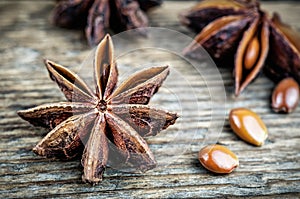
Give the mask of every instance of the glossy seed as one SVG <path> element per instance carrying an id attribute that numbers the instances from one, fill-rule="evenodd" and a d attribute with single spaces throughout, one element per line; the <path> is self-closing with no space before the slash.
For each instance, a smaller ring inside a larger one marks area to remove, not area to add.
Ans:
<path id="1" fill-rule="evenodd" d="M 260 50 L 259 51 L 260 46 L 259 41 L 257 37 L 254 37 L 249 43 L 246 51 L 244 61 L 244 65 L 245 69 L 250 70 L 254 66 L 258 59 Z"/>
<path id="2" fill-rule="evenodd" d="M 247 142 L 254 145 L 259 146 L 263 145 L 268 135 L 268 132 L 266 127 L 264 123 L 258 115 L 252 111 L 248 109 L 242 108 L 238 108 L 231 110 L 229 117 L 229 121 L 231 127 L 235 133 L 237 135 L 242 139 Z"/>
<path id="3" fill-rule="evenodd" d="M 289 113 L 295 110 L 298 104 L 299 100 L 299 86 L 297 82 L 292 78 L 286 78 L 281 81 L 278 84 L 274 90 L 272 96 L 272 107 L 275 112 L 278 112 Z"/>
<path id="4" fill-rule="evenodd" d="M 227 148 L 221 145 L 215 144 L 211 145 L 209 145 L 203 148 L 199 151 L 198 158 L 201 164 L 207 169 L 215 173 L 225 174 L 230 173 L 239 165 L 239 161 L 236 155 L 231 151 Z"/>

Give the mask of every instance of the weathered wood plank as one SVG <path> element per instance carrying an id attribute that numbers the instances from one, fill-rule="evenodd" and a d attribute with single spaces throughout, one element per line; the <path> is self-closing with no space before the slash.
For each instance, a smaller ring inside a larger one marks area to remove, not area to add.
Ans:
<path id="1" fill-rule="evenodd" d="M 66 162 L 38 157 L 30 149 L 47 133 L 46 129 L 32 127 L 16 115 L 16 111 L 45 103 L 65 100 L 58 88 L 49 78 L 41 60 L 46 57 L 68 66 L 72 69 L 78 70 L 81 62 L 89 53 L 89 49 L 84 39 L 82 32 L 60 29 L 49 24 L 48 17 L 53 6 L 54 1 L 0 1 L 0 58 L 1 62 L 0 71 L 0 198 L 38 198 L 42 197 L 61 198 L 86 198 L 170 197 L 182 198 L 187 197 L 199 198 L 204 197 L 250 197 L 294 198 L 300 195 L 300 138 L 299 134 L 300 122 L 300 108 L 290 115 L 279 115 L 272 112 L 268 105 L 273 83 L 262 75 L 238 98 L 234 97 L 231 71 L 226 68 L 220 68 L 226 89 L 227 98 L 226 109 L 222 109 L 222 104 L 217 106 L 216 121 L 220 125 L 231 108 L 241 106 L 250 108 L 259 113 L 269 128 L 270 135 L 265 145 L 259 148 L 244 143 L 233 134 L 226 119 L 221 135 L 214 132 L 207 133 L 212 124 L 211 119 L 212 109 L 207 105 L 211 99 L 203 79 L 193 72 L 188 64 L 168 52 L 142 51 L 118 59 L 121 75 L 133 69 L 137 69 L 145 65 L 170 64 L 174 72 L 179 72 L 187 79 L 189 84 L 183 84 L 171 73 L 164 85 L 153 99 L 152 105 L 179 112 L 182 116 L 174 126 L 147 140 L 159 163 L 158 167 L 145 173 L 129 173 L 107 169 L 102 183 L 94 187 L 81 183 L 82 169 L 80 165 L 80 158 Z M 240 160 L 240 167 L 230 175 L 215 175 L 202 168 L 197 159 L 197 153 L 204 144 L 215 141 L 224 144 L 237 153 Z M 161 8 L 149 12 L 151 25 L 170 28 L 192 36 L 195 34 L 179 24 L 177 16 L 180 11 L 190 7 L 194 2 L 167 1 Z M 300 30 L 299 19 L 300 2 L 269 2 L 263 4 L 264 9 L 272 11 L 276 10 L 283 15 L 283 19 Z M 209 74 L 208 80 L 214 89 L 218 87 L 216 74 Z M 180 107 L 177 97 L 170 95 L 170 88 L 175 88 L 180 100 Z M 191 87 L 197 92 L 192 94 Z M 206 136 L 212 138 L 205 141 Z"/>

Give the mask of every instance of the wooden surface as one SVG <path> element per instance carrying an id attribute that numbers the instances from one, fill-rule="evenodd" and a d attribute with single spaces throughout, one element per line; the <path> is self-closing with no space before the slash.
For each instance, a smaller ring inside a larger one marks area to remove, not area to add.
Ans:
<path id="1" fill-rule="evenodd" d="M 290 115 L 279 115 L 272 112 L 268 105 L 273 83 L 261 75 L 238 99 L 233 96 L 233 83 L 230 70 L 222 68 L 221 70 L 227 93 L 226 109 L 218 108 L 216 123 L 223 125 L 223 114 L 227 115 L 231 108 L 243 106 L 254 110 L 262 117 L 269 129 L 269 137 L 263 147 L 255 147 L 242 142 L 232 132 L 226 119 L 221 135 L 208 134 L 208 130 L 211 126 L 210 116 L 211 112 L 206 106 L 210 98 L 201 78 L 189 71 L 189 66 L 166 52 L 155 52 L 133 53 L 131 57 L 126 56 L 118 61 L 122 74 L 144 62 L 149 66 L 160 61 L 171 65 L 176 71 L 180 71 L 189 84 L 197 91 L 196 99 L 199 103 L 195 105 L 189 91 L 191 87 L 178 81 L 174 74 L 169 76 L 164 86 L 150 104 L 178 112 L 182 115 L 174 126 L 147 140 L 159 163 L 156 169 L 143 173 L 127 173 L 108 168 L 101 183 L 93 187 L 81 182 L 82 170 L 79 159 L 66 162 L 36 156 L 30 149 L 47 133 L 47 129 L 33 127 L 16 115 L 16 111 L 49 102 L 64 101 L 63 97 L 56 85 L 50 80 L 42 61 L 43 58 L 48 58 L 75 69 L 83 60 L 90 50 L 80 31 L 71 31 L 54 27 L 49 24 L 48 19 L 54 1 L 37 1 L 33 0 L 21 1 L 12 0 L 6 1 L 0 0 L 0 58 L 1 62 L 0 73 L 0 198 L 39 198 L 43 197 L 58 198 L 86 198 L 171 197 L 181 198 L 222 197 L 254 197 L 291 198 L 300 197 L 300 133 L 300 108 Z M 205 136 L 216 138 L 237 154 L 240 160 L 240 167 L 230 175 L 215 175 L 205 170 L 197 161 L 197 153 L 202 146 L 213 140 L 205 141 Z M 168 1 L 160 8 L 155 10 L 149 14 L 152 25 L 174 29 L 193 36 L 185 27 L 179 25 L 177 17 L 179 11 L 191 6 L 193 2 Z M 282 1 L 283 3 L 267 2 L 262 6 L 267 10 L 275 10 L 282 14 L 284 19 L 300 31 L 300 3 Z M 181 93 L 179 97 L 182 106 L 178 108 L 179 101 L 170 97 L 169 88 Z M 215 73 L 208 77 L 213 82 Z M 192 134 L 199 129 L 198 134 Z"/>

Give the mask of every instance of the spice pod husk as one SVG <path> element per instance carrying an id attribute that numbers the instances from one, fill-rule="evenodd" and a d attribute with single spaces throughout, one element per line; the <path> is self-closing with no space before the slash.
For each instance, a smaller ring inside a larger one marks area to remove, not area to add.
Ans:
<path id="1" fill-rule="evenodd" d="M 298 32 L 288 25 L 282 22 L 280 16 L 276 13 L 275 13 L 270 23 L 270 48 L 268 58 L 268 63 L 265 70 L 267 74 L 273 81 L 278 82 L 286 77 L 293 77 L 300 85 L 300 36 L 299 32 Z"/>
<path id="2" fill-rule="evenodd" d="M 191 8 L 187 10 L 180 13 L 179 18 L 182 24 L 185 25 L 196 32 L 200 32 L 207 25 L 211 22 L 218 18 L 225 16 L 232 15 L 240 15 L 245 14 L 251 12 L 250 9 L 255 9 L 256 2 L 241 1 L 231 0 L 205 0 L 201 1 Z"/>
<path id="3" fill-rule="evenodd" d="M 183 50 L 183 54 L 184 54 L 190 57 L 198 59 L 199 57 L 198 50 L 203 47 L 216 59 L 221 59 L 227 55 L 231 55 L 234 54 L 233 47 L 238 45 L 243 33 L 247 26 L 256 16 L 247 17 L 240 15 L 234 15 L 232 16 L 227 16 L 217 19 L 208 25 L 197 35 L 192 43 Z"/>
<path id="4" fill-rule="evenodd" d="M 269 48 L 269 34 L 268 19 L 264 13 L 259 13 L 261 14 L 257 15 L 251 23 L 249 27 L 244 33 L 240 43 L 239 43 L 237 51 L 235 55 L 234 78 L 235 76 L 235 94 L 238 95 L 254 80 L 262 69 L 266 60 L 268 54 Z"/>

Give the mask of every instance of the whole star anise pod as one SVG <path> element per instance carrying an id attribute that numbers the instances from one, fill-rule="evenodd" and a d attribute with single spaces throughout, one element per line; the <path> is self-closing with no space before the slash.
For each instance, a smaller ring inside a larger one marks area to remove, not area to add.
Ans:
<path id="1" fill-rule="evenodd" d="M 82 165 L 84 168 L 83 181 L 95 184 L 101 181 L 103 173 L 111 157 L 124 160 L 124 164 L 143 171 L 153 168 L 156 164 L 154 157 L 143 137 L 156 135 L 160 131 L 175 123 L 177 118 L 177 114 L 154 108 L 147 105 L 150 99 L 157 91 L 167 76 L 169 72 L 168 66 L 162 67 L 155 67 L 143 70 L 133 75 L 119 86 L 115 89 L 117 82 L 118 74 L 116 64 L 114 61 L 114 53 L 112 41 L 108 34 L 97 47 L 94 60 L 94 72 L 95 92 L 78 76 L 66 68 L 46 59 L 45 63 L 50 75 L 51 79 L 56 82 L 65 96 L 68 102 L 46 104 L 26 110 L 18 112 L 19 116 L 33 124 L 39 126 L 47 127 L 53 129 L 34 147 L 33 151 L 39 155 L 49 157 L 55 157 L 63 159 L 70 159 L 82 153 Z"/>
<path id="2" fill-rule="evenodd" d="M 99 43 L 109 29 L 112 29 L 116 34 L 123 31 L 137 28 L 138 33 L 143 34 L 147 34 L 144 28 L 148 26 L 148 20 L 145 12 L 152 8 L 161 4 L 163 0 L 58 0 L 55 8 L 53 11 L 53 15 L 52 20 L 55 25 L 67 28 L 85 28 L 86 36 L 90 45 L 92 46 Z"/>
<path id="3" fill-rule="evenodd" d="M 268 14 L 260 9 L 259 2 L 254 0 L 203 0 L 189 10 L 181 14 L 180 18 L 182 23 L 195 30 L 201 32 L 195 37 L 195 41 L 188 46 L 184 51 L 185 54 L 195 58 L 199 58 L 200 54 L 198 50 L 201 48 L 199 44 L 203 46 L 216 61 L 221 65 L 234 65 L 235 90 L 235 94 L 238 95 L 255 79 L 263 67 L 267 65 L 266 70 L 270 75 L 272 80 L 278 81 L 285 77 L 293 77 L 296 81 L 300 82 L 300 44 L 299 35 L 290 27 L 280 21 L 278 14 L 275 14 L 271 20 Z"/>

